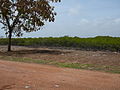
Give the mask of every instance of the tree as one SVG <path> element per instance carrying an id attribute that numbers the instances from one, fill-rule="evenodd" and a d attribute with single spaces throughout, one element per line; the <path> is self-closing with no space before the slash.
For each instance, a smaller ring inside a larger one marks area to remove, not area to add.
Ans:
<path id="1" fill-rule="evenodd" d="M 8 51 L 11 51 L 11 39 L 13 34 L 17 36 L 22 36 L 24 30 L 25 33 L 26 32 L 30 32 L 37 31 L 41 29 L 41 25 L 42 27 L 45 23 L 45 21 L 54 22 L 56 13 L 54 11 L 54 7 L 50 5 L 53 2 L 60 2 L 60 0 L 0 0 L 0 23 L 4 24 L 3 25 L 2 29 L 4 29 L 5 30 L 8 37 L 9 38 L 8 43 Z"/>

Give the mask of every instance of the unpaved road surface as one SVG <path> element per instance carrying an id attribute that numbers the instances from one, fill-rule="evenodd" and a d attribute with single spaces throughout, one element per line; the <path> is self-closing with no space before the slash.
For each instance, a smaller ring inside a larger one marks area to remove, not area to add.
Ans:
<path id="1" fill-rule="evenodd" d="M 81 70 L 76 69 L 62 68 L 46 65 L 36 64 L 32 64 L 17 62 L 6 61 L 0 60 L 0 90 L 120 90 L 120 74 L 114 74 L 99 72 L 95 71 Z"/>

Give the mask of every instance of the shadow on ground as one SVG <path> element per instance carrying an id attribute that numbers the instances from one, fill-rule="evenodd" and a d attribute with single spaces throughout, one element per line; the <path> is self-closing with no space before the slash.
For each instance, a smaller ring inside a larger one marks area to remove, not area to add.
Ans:
<path id="1" fill-rule="evenodd" d="M 32 54 L 49 54 L 56 55 L 69 53 L 71 52 L 67 52 L 58 50 L 53 50 L 49 49 L 51 50 L 21 50 L 8 52 L 0 52 L 1 55 L 4 55 L 11 56 L 16 54 L 19 55 Z"/>

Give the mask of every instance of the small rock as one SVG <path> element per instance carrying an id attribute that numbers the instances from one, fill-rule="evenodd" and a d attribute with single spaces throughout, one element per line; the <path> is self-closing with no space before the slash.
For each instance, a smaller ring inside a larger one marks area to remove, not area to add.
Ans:
<path id="1" fill-rule="evenodd" d="M 92 70 L 94 68 L 92 67 L 88 67 L 89 70 Z"/>
<path id="2" fill-rule="evenodd" d="M 74 54 L 77 56 L 78 56 L 78 54 Z"/>
<path id="3" fill-rule="evenodd" d="M 113 52 L 116 54 L 117 54 L 117 52 Z"/>
<path id="4" fill-rule="evenodd" d="M 101 56 L 98 54 L 93 54 L 95 55 L 91 55 L 94 57 Z"/>
<path id="5" fill-rule="evenodd" d="M 30 86 L 26 85 L 28 86 L 25 86 L 26 89 L 30 88 Z"/>
<path id="6" fill-rule="evenodd" d="M 65 55 L 63 53 L 60 55 Z"/>
<path id="7" fill-rule="evenodd" d="M 59 85 L 55 85 L 56 88 L 59 88 Z"/>
<path id="8" fill-rule="evenodd" d="M 104 54 L 104 55 L 101 56 L 108 56 Z"/>

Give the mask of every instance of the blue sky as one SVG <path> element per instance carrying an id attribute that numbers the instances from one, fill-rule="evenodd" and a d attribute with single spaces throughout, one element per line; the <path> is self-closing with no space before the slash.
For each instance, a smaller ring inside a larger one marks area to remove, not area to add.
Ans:
<path id="1" fill-rule="evenodd" d="M 88 37 L 103 36 L 107 36 L 120 37 L 120 0 L 63 0 L 61 1 L 63 2 L 54 4 L 55 6 L 55 10 L 57 13 L 56 19 L 54 23 L 46 23 L 46 24 L 40 31 L 29 33 L 24 33 L 23 37 L 51 37 L 68 36 Z M 5 36 L 3 30 L 1 30 L 0 36 Z"/>

